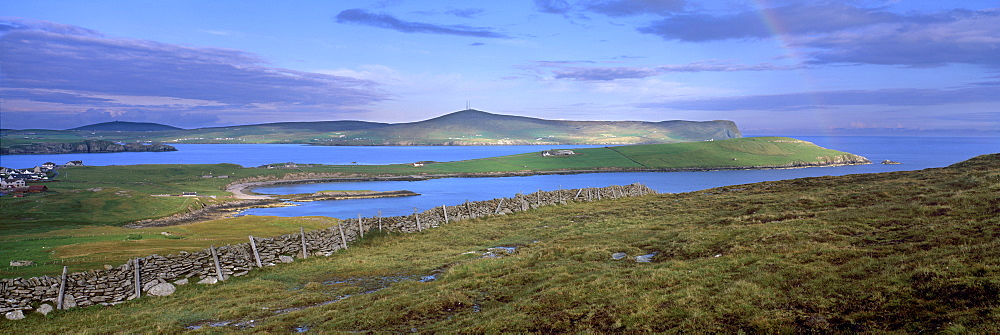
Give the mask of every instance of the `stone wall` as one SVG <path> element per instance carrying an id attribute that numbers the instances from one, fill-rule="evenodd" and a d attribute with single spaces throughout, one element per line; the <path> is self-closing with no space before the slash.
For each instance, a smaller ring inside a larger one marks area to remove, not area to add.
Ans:
<path id="1" fill-rule="evenodd" d="M 48 276 L 28 278 L 0 279 L 0 313 L 6 313 L 8 318 L 18 318 L 26 311 L 35 309 L 49 303 L 62 308 L 83 307 L 97 304 L 112 305 L 147 295 L 164 295 L 172 293 L 177 285 L 192 283 L 213 284 L 235 276 L 242 276 L 260 266 L 269 266 L 317 255 L 328 256 L 361 237 L 365 232 L 379 229 L 392 232 L 416 232 L 442 225 L 452 221 L 518 212 L 549 205 L 564 204 L 573 201 L 594 201 L 603 199 L 638 196 L 656 192 L 640 183 L 632 185 L 536 192 L 529 194 L 518 194 L 513 197 L 466 203 L 454 206 L 443 206 L 406 216 L 372 217 L 345 220 L 330 228 L 268 238 L 248 237 L 248 243 L 209 248 L 198 252 L 164 256 L 154 255 L 138 258 L 114 268 L 79 272 L 56 277 Z M 63 294 L 60 302 L 60 290 Z"/>

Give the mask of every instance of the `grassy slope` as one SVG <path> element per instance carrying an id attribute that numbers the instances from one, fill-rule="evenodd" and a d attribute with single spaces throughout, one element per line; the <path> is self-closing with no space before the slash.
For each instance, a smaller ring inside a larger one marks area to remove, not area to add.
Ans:
<path id="1" fill-rule="evenodd" d="M 531 153 L 500 157 L 429 165 L 415 171 L 453 172 L 471 171 L 478 172 L 495 172 L 529 170 L 539 171 L 614 168 L 635 169 L 645 168 L 652 169 L 707 168 L 758 166 L 782 166 L 797 162 L 815 162 L 822 161 L 821 157 L 829 157 L 849 155 L 843 152 L 823 148 L 808 142 L 782 137 L 755 137 L 753 138 L 740 138 L 718 141 L 639 145 L 584 149 L 575 149 L 576 155 L 543 157 L 536 153 Z"/>
<path id="2" fill-rule="evenodd" d="M 206 179 L 200 177 L 213 172 L 217 175 L 228 174 L 236 178 L 272 172 L 267 170 L 244 169 L 238 165 L 226 164 L 209 165 L 144 165 L 89 167 L 69 167 L 60 169 L 59 182 L 44 184 L 50 189 L 49 193 L 33 195 L 23 198 L 0 197 L 0 235 L 7 236 L 20 233 L 36 233 L 56 229 L 72 228 L 82 225 L 122 225 L 129 222 L 172 215 L 219 201 L 224 199 L 177 197 L 151 197 L 157 194 L 179 194 L 190 191 L 205 195 L 225 196 L 229 194 L 221 189 L 232 179 Z"/>
<path id="3" fill-rule="evenodd" d="M 966 331 L 993 333 L 1000 331 L 1000 200 L 1000 155 L 989 155 L 945 169 L 790 180 L 724 187 L 695 192 L 551 207 L 502 217 L 465 221 L 417 234 L 370 237 L 365 243 L 326 258 L 314 258 L 237 277 L 220 286 L 183 287 L 173 296 L 138 300 L 115 306 L 52 312 L 44 321 L 39 314 L 19 322 L 0 322 L 0 332 L 103 332 L 110 323 L 133 332 L 174 333 L 205 320 L 255 320 L 258 331 L 286 332 L 302 326 L 314 331 L 331 331 L 566 332 L 698 331 L 727 333 L 748 332 Z M 520 246 L 515 255 L 499 259 L 484 259 L 475 254 L 497 245 Z M 610 259 L 613 252 L 640 255 L 658 250 L 652 264 Z M 349 294 L 341 301 L 274 316 L 276 310 L 340 299 Z M 399 281 L 403 277 L 415 278 L 438 272 L 435 282 Z M 231 329 L 204 327 L 208 332 Z M 390 284 L 386 289 L 360 294 Z"/>

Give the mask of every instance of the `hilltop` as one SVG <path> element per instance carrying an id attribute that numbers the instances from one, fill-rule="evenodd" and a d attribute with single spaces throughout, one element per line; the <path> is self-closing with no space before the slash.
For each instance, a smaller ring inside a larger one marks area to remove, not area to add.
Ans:
<path id="1" fill-rule="evenodd" d="M 85 131 L 156 131 L 183 130 L 181 128 L 155 123 L 117 121 L 113 121 L 88 125 L 70 129 L 68 130 Z"/>
<path id="2" fill-rule="evenodd" d="M 503 115 L 468 109 L 421 121 L 395 124 L 361 121 L 289 122 L 191 129 L 181 129 L 163 125 L 123 122 L 112 122 L 81 127 L 70 130 L 2 130 L 3 146 L 49 141 L 69 142 L 92 138 L 126 142 L 147 141 L 170 143 L 290 143 L 324 145 L 536 145 L 579 144 L 624 145 L 629 144 L 670 143 L 738 138 L 742 135 L 733 121 L 666 121 L 656 122 L 634 121 L 581 121 L 549 120 L 519 116 Z"/>

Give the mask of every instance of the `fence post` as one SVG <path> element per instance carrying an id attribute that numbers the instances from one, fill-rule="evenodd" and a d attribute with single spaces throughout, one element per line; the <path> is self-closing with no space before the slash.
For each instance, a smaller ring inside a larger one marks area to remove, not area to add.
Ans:
<path id="1" fill-rule="evenodd" d="M 214 245 L 210 245 L 210 249 L 213 259 L 215 266 L 217 277 L 220 282 L 224 281 L 224 277 L 219 260 L 219 258 Z"/>
<path id="2" fill-rule="evenodd" d="M 360 213 L 358 215 L 358 226 L 360 238 L 364 236 L 364 231 L 362 221 L 362 217 Z"/>
<path id="3" fill-rule="evenodd" d="M 448 214 L 446 209 L 446 205 L 442 205 L 442 209 L 444 214 L 445 222 L 445 224 L 448 224 L 449 222 Z"/>
<path id="4" fill-rule="evenodd" d="M 468 212 L 469 218 L 469 219 L 473 219 L 474 217 L 472 210 L 469 203 L 468 199 L 466 199 L 465 204 L 465 206 Z"/>
<path id="5" fill-rule="evenodd" d="M 142 288 L 140 270 L 140 262 L 139 258 L 135 258 L 134 261 L 134 293 L 137 299 L 141 297 L 141 290 Z"/>
<path id="6" fill-rule="evenodd" d="M 337 225 L 338 227 L 342 243 L 342 245 L 343 249 L 347 249 L 348 247 L 345 235 L 343 230 L 342 223 L 344 222 L 339 222 Z"/>
<path id="7" fill-rule="evenodd" d="M 378 212 L 378 224 L 379 230 L 381 233 L 383 229 L 382 226 L 382 217 L 380 209 Z"/>
<path id="8" fill-rule="evenodd" d="M 256 263 L 256 264 L 259 268 L 263 267 L 259 254 L 255 241 L 254 237 L 250 234 L 249 238 L 251 245 L 252 250 Z"/>
<path id="9" fill-rule="evenodd" d="M 304 259 L 308 257 L 308 253 L 307 248 L 305 236 L 304 229 L 303 227 L 300 227 L 300 232 L 302 251 L 302 258 Z"/>
<path id="10" fill-rule="evenodd" d="M 61 310 L 64 309 L 65 292 L 67 280 L 67 266 L 64 266 L 62 272 L 59 291 L 58 296 L 57 305 L 57 309 Z"/>
<path id="11" fill-rule="evenodd" d="M 499 204 L 498 205 L 496 209 L 494 214 L 499 214 L 501 207 L 505 198 L 500 198 Z"/>
<path id="12" fill-rule="evenodd" d="M 414 207 L 414 216 L 416 224 L 418 231 L 422 231 L 422 229 L 419 218 L 418 212 L 416 207 Z"/>

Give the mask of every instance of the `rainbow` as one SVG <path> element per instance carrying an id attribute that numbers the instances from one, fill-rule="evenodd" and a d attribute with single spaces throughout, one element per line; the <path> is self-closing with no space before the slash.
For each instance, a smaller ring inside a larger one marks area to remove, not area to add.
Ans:
<path id="1" fill-rule="evenodd" d="M 800 52 L 798 48 L 794 47 L 790 41 L 791 34 L 781 19 L 773 10 L 774 7 L 768 4 L 769 0 L 753 0 L 756 12 L 761 21 L 769 31 L 784 52 L 784 56 L 799 65 L 806 64 L 807 57 Z M 832 117 L 825 112 L 825 108 L 826 104 L 822 95 L 817 94 L 817 81 L 805 67 L 799 67 L 797 71 L 802 82 L 802 86 L 810 98 L 810 102 L 816 107 L 813 111 L 800 114 L 804 117 L 812 117 L 816 124 L 823 125 L 823 135 L 831 135 L 835 123 Z"/>

